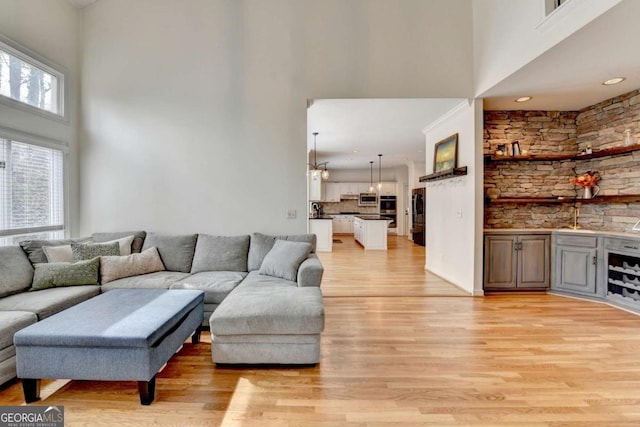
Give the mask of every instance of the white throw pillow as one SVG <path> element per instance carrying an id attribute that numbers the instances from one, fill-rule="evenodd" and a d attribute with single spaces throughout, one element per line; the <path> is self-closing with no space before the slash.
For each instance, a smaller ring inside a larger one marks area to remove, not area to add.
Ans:
<path id="1" fill-rule="evenodd" d="M 117 279 L 156 272 L 165 270 L 165 267 L 155 246 L 138 253 L 136 253 L 125 256 L 104 256 L 100 257 L 100 265 L 101 283 L 104 284 Z"/>
<path id="2" fill-rule="evenodd" d="M 51 246 L 42 246 L 42 249 L 48 262 L 50 263 L 59 262 L 74 262 L 73 254 L 71 249 L 71 245 Z M 117 242 L 119 245 L 120 255 L 131 255 L 131 246 L 134 239 L 133 235 L 127 237 L 100 243 L 103 244 L 109 244 Z"/>
<path id="3" fill-rule="evenodd" d="M 74 262 L 73 256 L 70 243 L 69 245 L 53 246 L 42 246 L 42 249 L 49 263 L 68 262 Z"/>
<path id="4" fill-rule="evenodd" d="M 123 238 L 113 240 L 105 242 L 99 242 L 102 244 L 108 244 L 116 242 L 118 242 L 118 243 L 120 247 L 120 254 L 121 256 L 130 255 L 131 253 L 131 247 L 135 236 L 131 235 L 132 236 L 127 236 Z"/>

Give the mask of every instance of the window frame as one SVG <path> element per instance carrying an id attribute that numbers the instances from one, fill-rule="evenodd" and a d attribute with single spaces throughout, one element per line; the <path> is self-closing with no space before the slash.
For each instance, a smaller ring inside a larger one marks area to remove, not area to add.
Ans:
<path id="1" fill-rule="evenodd" d="M 53 233 L 61 233 L 68 237 L 69 231 L 69 222 L 70 214 L 69 209 L 70 205 L 68 196 L 69 192 L 69 144 L 65 142 L 25 132 L 18 131 L 0 126 L 0 138 L 45 148 L 58 150 L 62 152 L 62 197 L 63 219 L 62 229 L 58 226 L 29 227 L 20 229 L 0 230 L 0 246 L 2 246 L 2 240 L 6 241 L 8 238 L 38 233 L 48 232 Z"/>
<path id="2" fill-rule="evenodd" d="M 47 118 L 65 122 L 69 122 L 68 107 L 69 94 L 68 71 L 64 68 L 35 52 L 0 34 L 0 49 L 33 66 L 42 70 L 58 79 L 57 90 L 57 106 L 58 112 L 56 113 L 42 109 L 4 95 L 0 95 L 0 103 L 16 109 L 35 114 Z"/>

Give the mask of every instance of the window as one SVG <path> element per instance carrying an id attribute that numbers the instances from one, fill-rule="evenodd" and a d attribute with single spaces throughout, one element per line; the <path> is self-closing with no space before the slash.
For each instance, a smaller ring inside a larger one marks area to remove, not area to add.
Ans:
<path id="1" fill-rule="evenodd" d="M 546 15 L 548 15 L 555 10 L 565 3 L 566 3 L 570 0 L 545 0 L 545 9 Z"/>
<path id="2" fill-rule="evenodd" d="M 64 154 L 60 149 L 48 148 L 9 139 L 0 139 L 0 245 L 14 244 L 18 241 L 23 240 L 25 235 L 35 233 L 44 238 L 59 237 L 64 234 L 64 175 L 63 170 Z"/>
<path id="3" fill-rule="evenodd" d="M 38 111 L 50 113 L 64 118 L 64 73 L 46 60 L 3 37 L 0 37 L 0 99 L 5 103 L 11 103 L 34 108 Z"/>

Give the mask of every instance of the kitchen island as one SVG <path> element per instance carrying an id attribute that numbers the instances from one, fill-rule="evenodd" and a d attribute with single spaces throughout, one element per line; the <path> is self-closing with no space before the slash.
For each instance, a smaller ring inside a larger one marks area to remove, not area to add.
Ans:
<path id="1" fill-rule="evenodd" d="M 333 234 L 333 217 L 324 215 L 321 216 L 309 218 L 309 233 L 316 234 L 317 241 L 316 242 L 316 251 L 321 252 L 332 252 Z"/>
<path id="2" fill-rule="evenodd" d="M 356 215 L 354 218 L 354 234 L 355 240 L 363 246 L 365 250 L 387 250 L 387 230 L 388 226 L 391 221 L 387 218 L 379 215 Z"/>

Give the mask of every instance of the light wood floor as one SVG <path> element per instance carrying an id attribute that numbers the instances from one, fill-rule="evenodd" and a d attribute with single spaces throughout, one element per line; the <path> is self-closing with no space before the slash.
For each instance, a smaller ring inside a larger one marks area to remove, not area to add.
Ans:
<path id="1" fill-rule="evenodd" d="M 388 251 L 370 250 L 366 251 L 354 240 L 353 236 L 338 235 L 334 237 L 342 243 L 333 243 L 333 253 L 322 252 L 317 254 L 325 267 L 322 287 L 325 297 L 342 296 L 384 296 L 388 297 L 409 296 L 469 296 L 469 293 L 452 285 L 435 275 L 424 270 L 425 262 L 425 247 L 414 244 L 404 236 L 388 236 Z"/>
<path id="2" fill-rule="evenodd" d="M 605 305 L 548 295 L 491 296 L 486 298 L 405 296 L 395 297 L 338 296 L 341 286 L 350 287 L 346 266 L 344 273 L 329 272 L 322 284 L 334 294 L 325 298 L 326 326 L 322 339 L 323 355 L 320 365 L 310 368 L 231 369 L 215 367 L 211 361 L 208 334 L 198 346 L 187 343 L 158 376 L 156 401 L 148 407 L 139 406 L 135 382 L 45 381 L 42 405 L 65 405 L 66 426 L 206 426 L 508 426 L 640 426 L 640 317 Z M 373 288 L 388 286 L 389 269 L 400 268 L 384 262 L 371 262 L 369 282 Z M 0 391 L 0 405 L 23 405 L 20 383 L 16 382 Z M 323 259 L 327 265 L 346 263 L 337 252 Z M 355 278 L 361 293 L 366 285 Z"/>

